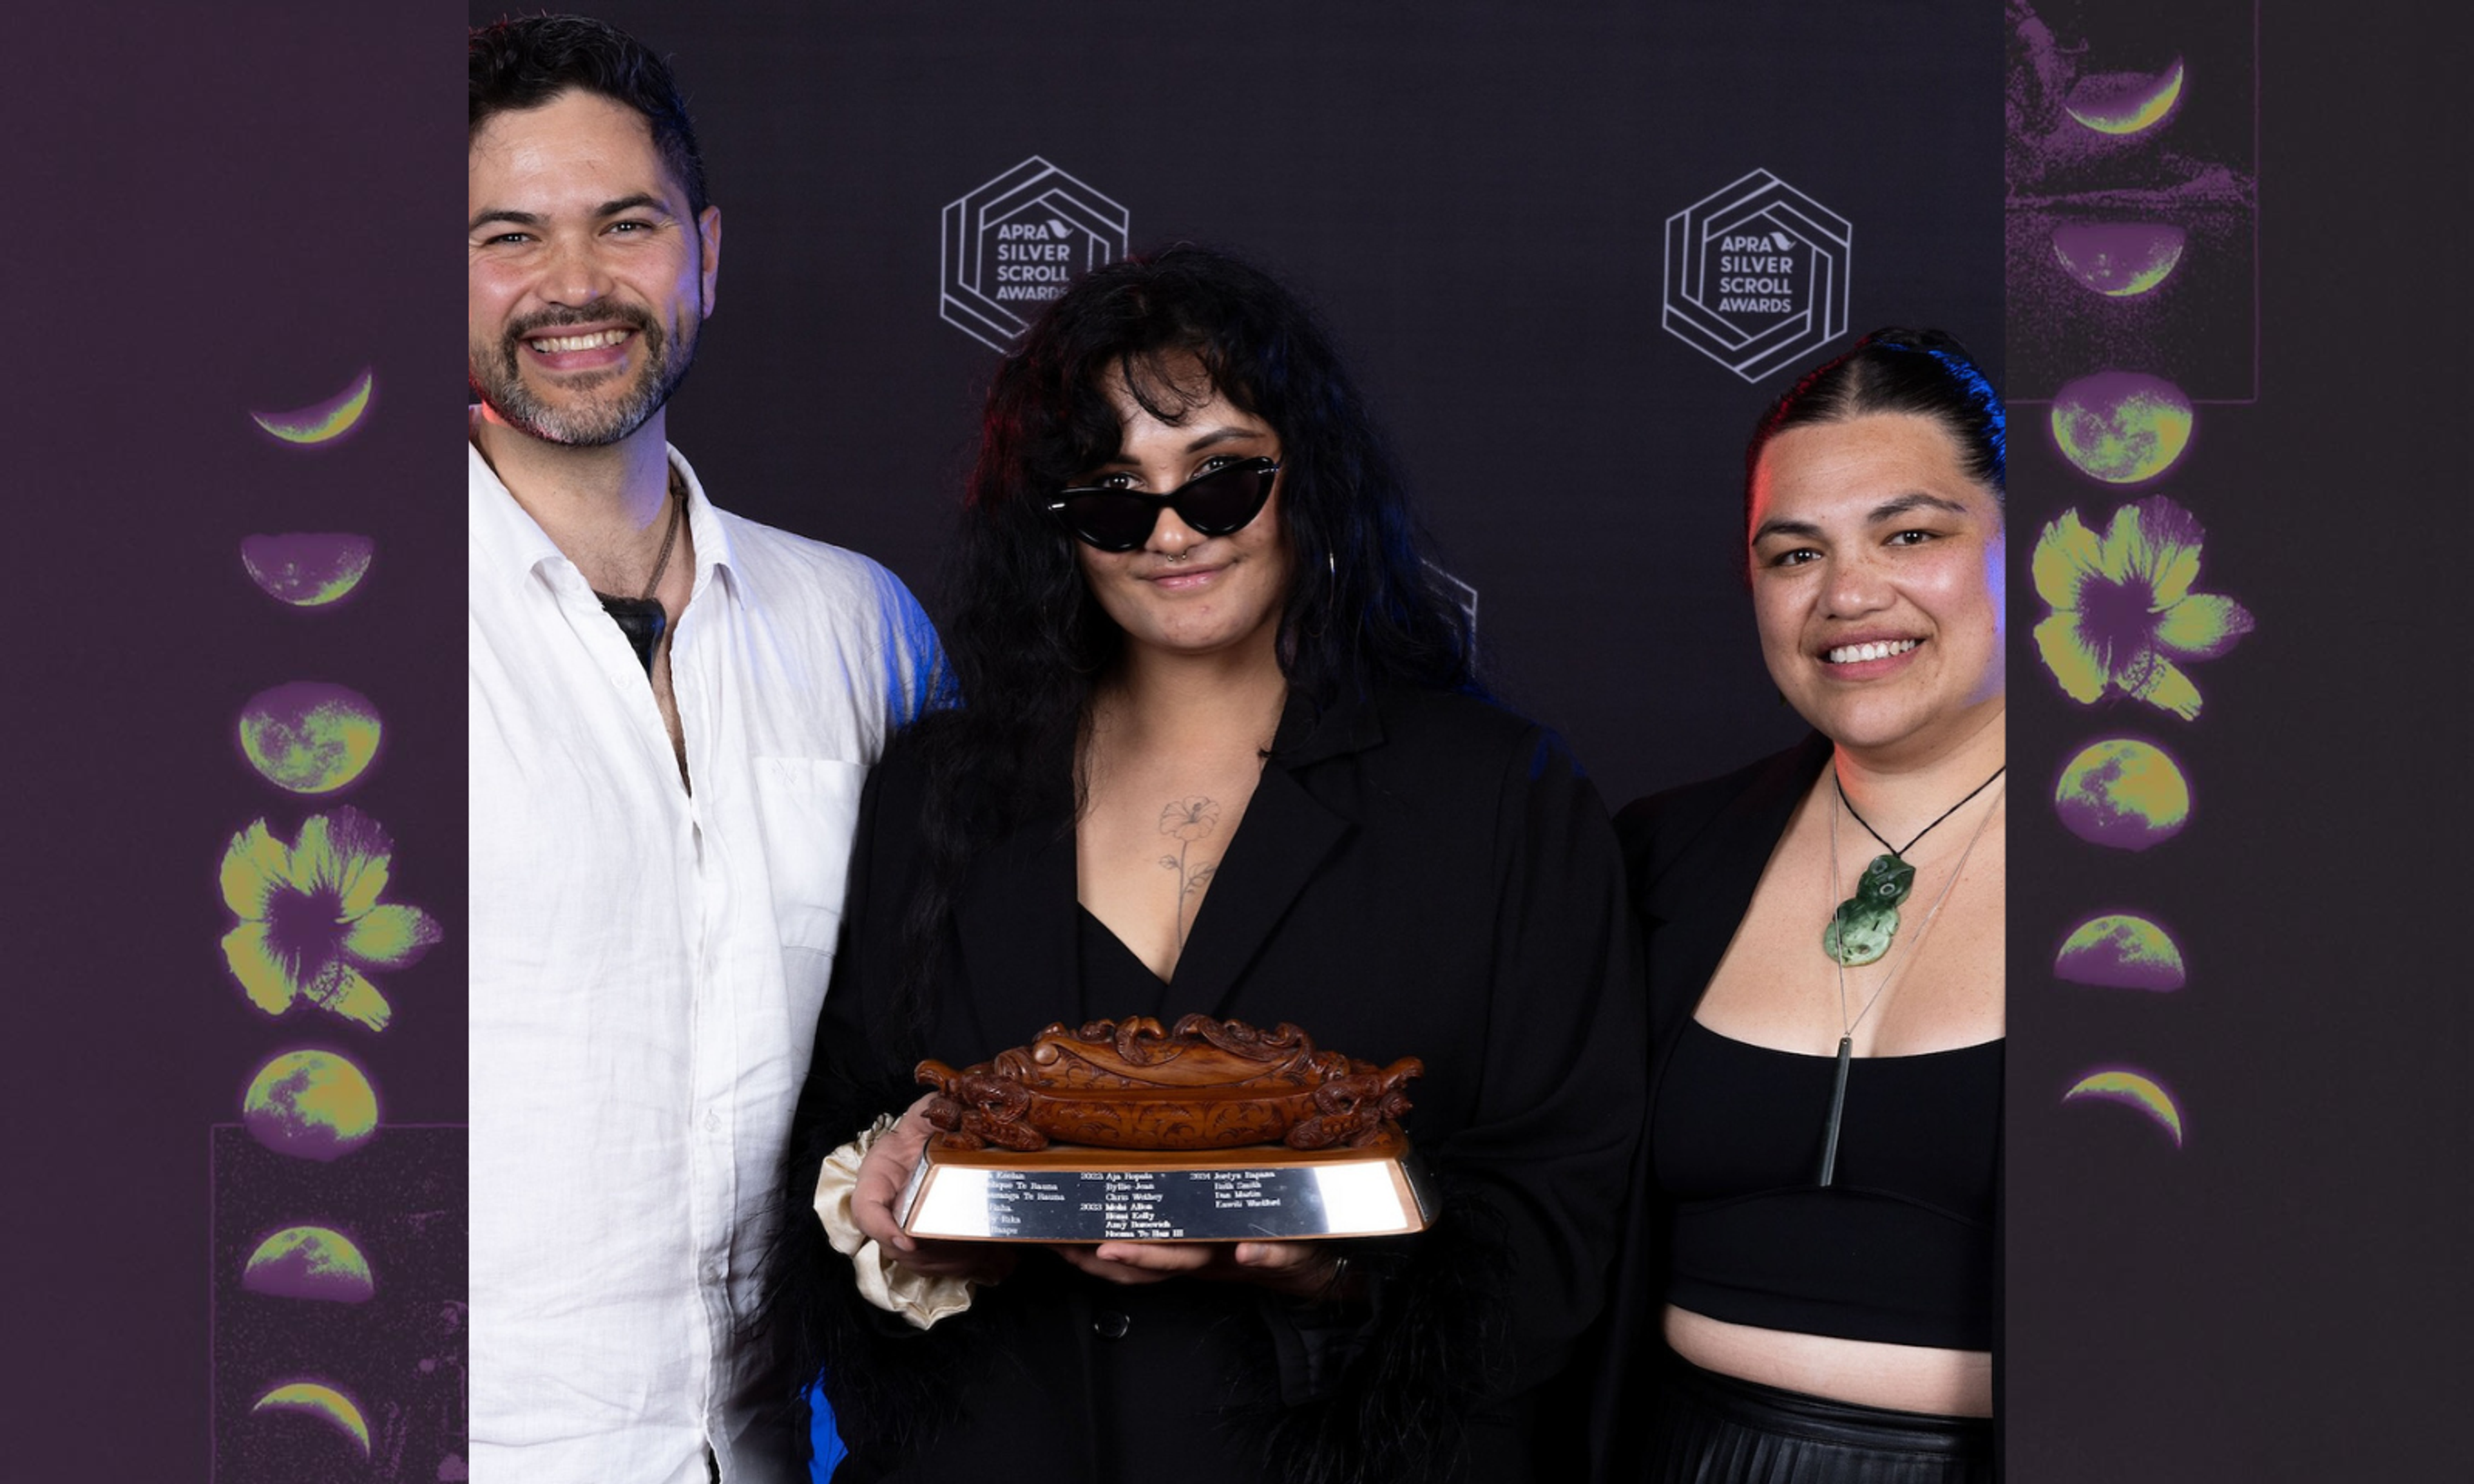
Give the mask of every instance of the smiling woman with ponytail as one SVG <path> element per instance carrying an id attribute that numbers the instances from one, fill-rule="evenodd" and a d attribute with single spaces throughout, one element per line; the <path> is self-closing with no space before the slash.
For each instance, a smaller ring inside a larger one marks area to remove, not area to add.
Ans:
<path id="1" fill-rule="evenodd" d="M 1816 730 L 1804 745 L 1731 776 L 1635 802 L 1617 818 L 1646 951 L 1653 1025 L 1649 1115 L 1616 1315 L 1619 1349 L 1597 1377 L 1600 1471 L 1613 1480 L 1901 1484 L 1990 1479 L 2003 1029 L 2003 411 L 1997 394 L 1955 341 L 1933 331 L 1880 330 L 1800 381 L 1759 419 L 1747 455 L 1745 561 L 1764 658 L 1782 694 Z"/>

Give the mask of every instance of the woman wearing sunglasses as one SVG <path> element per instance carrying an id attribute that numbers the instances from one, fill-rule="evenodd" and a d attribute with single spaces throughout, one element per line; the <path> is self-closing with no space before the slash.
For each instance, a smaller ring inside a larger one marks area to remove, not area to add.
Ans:
<path id="1" fill-rule="evenodd" d="M 1657 1481 L 1971 1481 L 1990 1478 L 2003 1014 L 2003 410 L 1997 393 L 1955 343 L 1937 333 L 1881 330 L 1806 377 L 1761 419 L 1748 451 L 1746 563 L 1764 658 L 1781 694 L 1816 730 L 1804 745 L 1727 778 L 1637 802 L 1618 816 L 1646 945 L 1653 1027 L 1649 1132 L 1617 1321 L 1631 1347 L 1600 1379 L 1613 1477 Z"/>
<path id="2" fill-rule="evenodd" d="M 820 1161 L 855 1169 L 840 1256 L 816 1220 L 791 1220 L 771 1313 L 794 1384 L 818 1376 L 851 1456 L 843 1480 L 1526 1479 L 1531 1399 L 1597 1307 L 1638 1114 L 1643 1032 L 1616 850 L 1598 800 L 1553 737 L 1476 694 L 1467 620 L 1431 582 L 1395 467 L 1317 323 L 1281 284 L 1228 257 L 1182 246 L 1093 272 L 1052 304 L 996 373 L 952 573 L 946 638 L 964 702 L 906 734 L 870 779 L 838 963 L 799 1117 L 785 1199 L 802 1211 L 817 1192 Z M 1354 1058 L 1422 1058 L 1407 1128 L 1443 1191 L 1440 1222 L 1407 1240 L 1019 1247 L 913 1241 L 890 1212 L 928 1133 L 911 1068 L 926 1055 L 961 1067 L 1031 1040 L 1045 1024 L 1200 1013 L 1269 1028 L 1287 1021 Z"/>

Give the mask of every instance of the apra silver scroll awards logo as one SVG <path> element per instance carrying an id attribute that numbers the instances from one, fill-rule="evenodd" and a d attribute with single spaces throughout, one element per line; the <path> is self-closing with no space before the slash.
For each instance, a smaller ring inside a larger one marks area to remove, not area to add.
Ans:
<path id="1" fill-rule="evenodd" d="M 1128 250 L 1129 217 L 1126 207 L 1035 155 L 947 204 L 943 210 L 940 256 L 940 318 L 1001 352 L 1027 327 L 1030 307 L 1057 297 L 1077 273 L 1125 256 Z"/>
<path id="2" fill-rule="evenodd" d="M 1765 170 L 1756 170 L 1666 219 L 1661 323 L 1667 331 L 1752 382 L 1798 361 L 1848 331 L 1852 224 Z"/>

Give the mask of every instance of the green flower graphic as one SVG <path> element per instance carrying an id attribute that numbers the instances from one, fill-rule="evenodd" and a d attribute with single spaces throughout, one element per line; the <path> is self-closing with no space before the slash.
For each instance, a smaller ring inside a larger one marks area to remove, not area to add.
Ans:
<path id="1" fill-rule="evenodd" d="M 2070 698 L 2092 705 L 2111 689 L 2192 720 L 2200 712 L 2203 698 L 2177 662 L 2212 658 L 2229 651 L 2255 621 L 2233 598 L 2191 591 L 2198 574 L 2204 532 L 2194 515 L 2166 496 L 2158 495 L 2117 509 L 2101 541 L 2082 523 L 2075 509 L 2044 528 L 2032 556 L 2035 588 L 2052 610 L 2033 631 L 2041 657 Z"/>
<path id="2" fill-rule="evenodd" d="M 383 827 L 352 807 L 308 818 L 291 848 L 273 836 L 262 818 L 232 838 L 220 868 L 222 895 L 239 922 L 221 941 L 229 969 L 254 1004 L 270 1015 L 281 1015 L 301 998 L 376 1031 L 387 1026 L 392 1009 L 362 969 L 407 968 L 441 938 L 436 921 L 417 907 L 378 902 L 389 876 L 392 842 Z"/>

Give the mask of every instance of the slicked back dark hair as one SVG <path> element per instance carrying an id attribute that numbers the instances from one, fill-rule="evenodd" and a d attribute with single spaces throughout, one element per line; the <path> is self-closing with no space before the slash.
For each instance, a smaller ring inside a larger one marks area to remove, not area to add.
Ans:
<path id="1" fill-rule="evenodd" d="M 1954 443 L 1962 470 L 1992 492 L 1998 504 L 2004 498 L 2006 471 L 2005 411 L 2000 395 L 1960 343 L 1939 330 L 1886 327 L 1869 332 L 1850 350 L 1805 375 L 1762 415 L 1748 444 L 1745 463 L 1745 510 L 1750 524 L 1754 479 L 1762 452 L 1775 435 L 1795 427 L 1838 422 L 1872 414 L 1902 413 L 1924 417 L 1938 424 Z"/>
<path id="2" fill-rule="evenodd" d="M 497 113 L 538 108 L 570 89 L 594 93 L 633 108 L 647 120 L 656 150 L 686 194 L 691 218 L 700 216 L 709 203 L 704 165 L 686 106 L 665 60 L 632 37 L 602 21 L 579 15 L 542 15 L 502 20 L 469 33 L 470 105 L 468 139 Z"/>
<path id="3" fill-rule="evenodd" d="M 1047 306 L 996 373 L 985 403 L 982 443 L 946 571 L 943 632 L 962 707 L 922 722 L 914 741 L 926 751 L 931 781 L 925 825 L 936 883 L 914 899 L 910 936 L 910 984 L 923 991 L 961 874 L 974 854 L 1031 818 L 1079 810 L 1075 756 L 1095 692 L 1119 657 L 1123 635 L 1084 584 L 1077 540 L 1046 513 L 1045 500 L 1118 456 L 1123 430 L 1108 387 L 1118 379 L 1150 414 L 1175 425 L 1215 392 L 1271 427 L 1279 440 L 1281 469 L 1275 499 L 1292 569 L 1275 648 L 1293 694 L 1317 712 L 1394 684 L 1477 691 L 1472 637 L 1462 609 L 1435 584 L 1396 463 L 1318 319 L 1304 301 L 1271 275 L 1215 250 L 1182 244 L 1091 271 Z M 1190 371 L 1198 363 L 1210 384 L 1198 389 Z"/>

